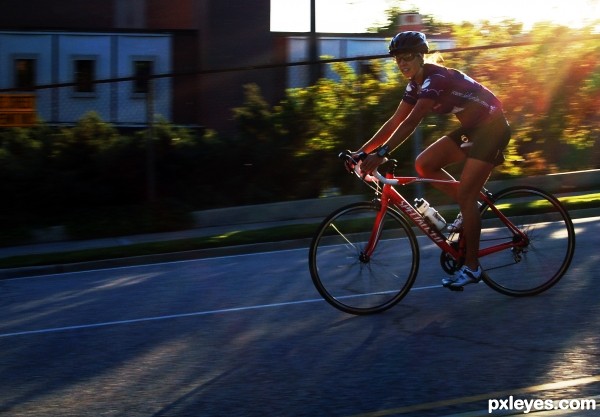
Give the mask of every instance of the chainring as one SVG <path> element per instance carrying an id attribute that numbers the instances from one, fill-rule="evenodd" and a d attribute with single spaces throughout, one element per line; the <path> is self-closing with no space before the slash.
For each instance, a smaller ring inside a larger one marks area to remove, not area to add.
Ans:
<path id="1" fill-rule="evenodd" d="M 464 264 L 464 260 L 460 259 L 458 260 L 446 252 L 442 252 L 440 258 L 440 263 L 443 270 L 450 275 L 454 275 L 457 270 Z M 458 249 L 458 242 L 452 242 L 451 245 L 454 249 Z"/>

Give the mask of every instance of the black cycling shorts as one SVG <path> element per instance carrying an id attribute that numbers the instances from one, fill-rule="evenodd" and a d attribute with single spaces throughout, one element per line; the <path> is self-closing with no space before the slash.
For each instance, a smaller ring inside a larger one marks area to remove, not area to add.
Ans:
<path id="1" fill-rule="evenodd" d="M 481 124 L 471 128 L 467 128 L 461 127 L 447 134 L 469 157 L 492 163 L 496 166 L 500 165 L 505 161 L 503 152 L 510 140 L 511 134 L 511 129 L 503 113 L 500 111 Z"/>

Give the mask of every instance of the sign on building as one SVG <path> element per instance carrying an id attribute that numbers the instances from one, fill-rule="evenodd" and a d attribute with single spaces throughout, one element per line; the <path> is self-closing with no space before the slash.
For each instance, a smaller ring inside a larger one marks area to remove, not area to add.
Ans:
<path id="1" fill-rule="evenodd" d="M 34 125 L 37 121 L 35 98 L 35 94 L 0 94 L 0 127 L 21 127 Z"/>

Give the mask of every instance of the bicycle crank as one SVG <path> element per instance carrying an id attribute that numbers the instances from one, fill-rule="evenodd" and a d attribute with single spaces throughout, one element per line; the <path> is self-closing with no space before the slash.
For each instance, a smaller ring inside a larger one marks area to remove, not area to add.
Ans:
<path id="1" fill-rule="evenodd" d="M 463 262 L 462 260 L 457 260 L 448 253 L 443 251 L 440 256 L 440 263 L 443 270 L 448 274 L 452 275 L 462 266 Z M 458 246 L 456 242 L 451 244 L 454 246 Z"/>

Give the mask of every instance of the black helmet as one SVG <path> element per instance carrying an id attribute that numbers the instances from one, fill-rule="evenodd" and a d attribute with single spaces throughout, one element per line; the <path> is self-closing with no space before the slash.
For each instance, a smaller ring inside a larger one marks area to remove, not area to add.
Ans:
<path id="1" fill-rule="evenodd" d="M 391 55 L 395 55 L 399 53 L 410 52 L 425 53 L 429 53 L 429 46 L 425 36 L 423 33 L 414 31 L 407 31 L 396 34 L 391 41 L 389 47 L 389 51 Z"/>

